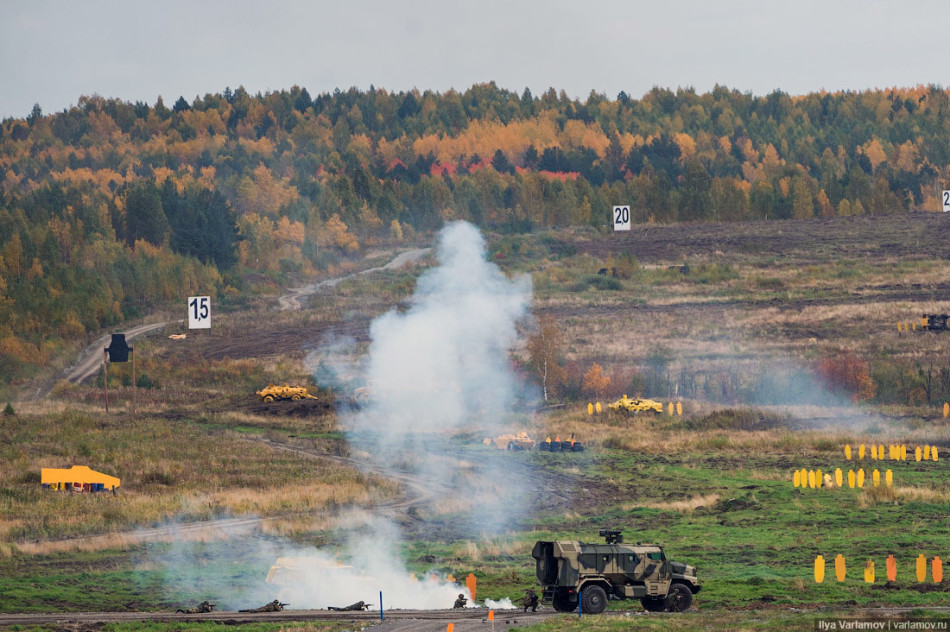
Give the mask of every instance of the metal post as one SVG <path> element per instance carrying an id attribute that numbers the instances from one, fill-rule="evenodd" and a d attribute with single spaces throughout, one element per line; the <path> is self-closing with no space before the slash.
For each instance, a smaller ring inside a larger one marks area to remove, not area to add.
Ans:
<path id="1" fill-rule="evenodd" d="M 109 409 L 108 406 L 108 376 L 107 372 L 108 362 L 108 351 L 104 350 L 103 374 L 104 380 L 105 409 L 105 411 L 107 414 Z"/>
<path id="2" fill-rule="evenodd" d="M 132 356 L 132 382 L 133 388 L 132 411 L 134 415 L 136 412 L 136 378 L 134 354 L 134 349 L 130 348 L 130 352 Z"/>
<path id="3" fill-rule="evenodd" d="M 578 590 L 578 617 L 581 618 L 582 616 L 582 590 Z"/>
<path id="4" fill-rule="evenodd" d="M 380 620 L 382 621 L 384 617 L 383 610 L 383 603 L 382 592 L 381 590 L 379 594 L 380 606 Z"/>

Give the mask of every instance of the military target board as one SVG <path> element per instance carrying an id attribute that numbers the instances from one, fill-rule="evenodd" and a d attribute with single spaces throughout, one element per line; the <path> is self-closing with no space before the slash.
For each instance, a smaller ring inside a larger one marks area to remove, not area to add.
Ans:
<path id="1" fill-rule="evenodd" d="M 631 228 L 631 218 L 629 205 L 622 205 L 620 206 L 613 206 L 612 217 L 613 227 L 615 231 L 629 231 Z"/>
<path id="2" fill-rule="evenodd" d="M 189 329 L 211 329 L 211 310 L 210 297 L 206 296 L 197 296 L 188 298 L 188 315 Z"/>

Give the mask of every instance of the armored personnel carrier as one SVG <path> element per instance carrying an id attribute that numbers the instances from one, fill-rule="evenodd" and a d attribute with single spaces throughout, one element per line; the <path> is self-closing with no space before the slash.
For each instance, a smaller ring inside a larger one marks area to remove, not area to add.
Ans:
<path id="1" fill-rule="evenodd" d="M 599 534 L 605 538 L 605 544 L 590 544 L 577 541 L 537 541 L 531 554 L 536 559 L 536 576 L 542 587 L 542 600 L 551 602 L 556 611 L 566 612 L 576 610 L 579 602 L 583 613 L 597 614 L 604 611 L 608 599 L 639 598 L 645 610 L 681 612 L 687 610 L 692 604 L 693 595 L 701 590 L 695 567 L 668 560 L 662 547 L 648 544 L 624 544 L 620 530 L 601 530 Z"/>

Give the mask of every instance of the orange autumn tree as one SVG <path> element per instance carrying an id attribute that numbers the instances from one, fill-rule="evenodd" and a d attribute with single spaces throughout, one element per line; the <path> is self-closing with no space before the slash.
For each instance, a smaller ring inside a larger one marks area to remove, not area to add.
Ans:
<path id="1" fill-rule="evenodd" d="M 582 388 L 585 392 L 593 395 L 595 398 L 599 398 L 604 391 L 608 388 L 611 382 L 610 377 L 605 374 L 602 367 L 598 363 L 593 363 L 587 372 L 583 375 Z"/>
<path id="2" fill-rule="evenodd" d="M 849 395 L 853 402 L 869 401 L 876 396 L 876 386 L 870 376 L 868 363 L 858 358 L 852 352 L 844 351 L 834 357 L 825 358 L 818 363 L 816 371 L 818 375 L 832 391 Z"/>

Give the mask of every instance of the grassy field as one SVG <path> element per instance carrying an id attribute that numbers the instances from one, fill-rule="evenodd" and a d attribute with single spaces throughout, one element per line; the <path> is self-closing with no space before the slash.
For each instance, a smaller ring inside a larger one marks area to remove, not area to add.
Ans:
<path id="1" fill-rule="evenodd" d="M 506 459 L 531 475 L 530 511 L 501 533 L 452 537 L 452 527 L 475 509 L 465 499 L 431 504 L 414 516 L 439 528 L 410 530 L 398 553 L 411 573 L 476 574 L 480 599 L 517 598 L 536 581 L 530 551 L 536 539 L 596 539 L 599 528 L 624 528 L 627 539 L 662 543 L 671 557 L 697 566 L 704 586 L 691 612 L 678 616 L 644 615 L 637 602 L 610 602 L 622 616 L 559 618 L 529 629 L 812 629 L 819 616 L 864 616 L 868 608 L 906 608 L 914 616 L 948 604 L 950 583 L 917 582 L 912 569 L 918 554 L 950 560 L 950 477 L 950 424 L 942 415 L 944 375 L 950 375 L 950 333 L 897 332 L 896 322 L 948 310 L 940 300 L 950 266 L 934 244 L 913 255 L 873 241 L 873 222 L 823 224 L 821 241 L 810 250 L 808 222 L 735 227 L 736 239 L 703 240 L 704 225 L 648 230 L 642 245 L 587 231 L 490 239 L 491 257 L 510 274 L 531 274 L 535 292 L 534 314 L 554 316 L 561 329 L 569 381 L 556 407 L 523 414 L 516 423 L 536 437 L 576 435 L 588 448 L 583 453 L 490 453 L 480 443 L 479 428 L 443 438 L 463 480 L 469 463 Z M 105 415 L 98 386 L 61 384 L 42 402 L 14 402 L 15 414 L 0 417 L 0 612 L 165 610 L 259 586 L 274 560 L 272 543 L 338 549 L 352 508 L 397 507 L 404 485 L 381 472 L 312 455 L 355 456 L 334 407 L 360 384 L 341 379 L 335 393 L 317 378 L 313 352 L 335 336 L 348 338 L 348 354 L 365 353 L 370 320 L 393 306 L 405 309 L 421 267 L 347 280 L 300 312 L 276 312 L 264 302 L 218 317 L 214 335 L 198 336 L 186 347 L 157 334 L 135 344 L 153 388 L 138 388 L 133 415 L 130 386 L 115 389 Z M 83 462 L 124 481 L 117 497 L 58 494 L 39 490 L 39 469 Z M 873 399 L 858 401 L 814 376 L 817 362 L 848 352 L 866 362 L 878 389 Z M 683 404 L 683 416 L 587 416 L 587 403 L 637 393 Z M 260 406 L 252 392 L 269 381 L 308 384 L 323 403 L 299 409 Z M 860 469 L 868 471 L 864 489 L 800 489 L 791 484 L 794 470 Z M 250 535 L 202 534 L 178 542 L 174 525 L 255 516 Z M 912 453 L 907 461 L 846 460 L 843 446 L 906 444 Z M 612 380 L 600 397 L 584 391 L 578 377 L 595 361 Z M 939 446 L 940 461 L 914 461 L 914 446 Z M 814 558 L 820 553 L 830 564 L 824 584 L 812 580 Z M 873 487 L 871 470 L 892 470 L 894 486 Z M 784 256 L 743 237 L 745 232 L 775 239 Z M 835 582 L 832 561 L 840 553 L 848 562 L 847 580 Z M 885 583 L 885 559 L 892 553 L 898 561 L 897 582 Z M 143 538 L 134 534 L 171 525 L 170 537 Z M 873 559 L 878 573 L 874 584 L 863 580 L 864 562 Z M 287 626 L 281 629 L 337 630 L 342 627 Z M 835 230 L 846 252 L 831 248 Z M 128 369 L 116 366 L 117 385 Z M 688 276 L 674 268 L 687 260 Z M 144 625 L 108 629 L 151 629 Z"/>

